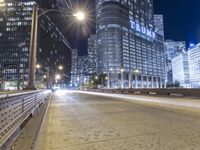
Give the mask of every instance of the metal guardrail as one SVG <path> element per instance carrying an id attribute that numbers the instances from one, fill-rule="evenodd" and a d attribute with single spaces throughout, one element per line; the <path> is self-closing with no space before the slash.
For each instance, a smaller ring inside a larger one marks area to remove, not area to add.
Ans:
<path id="1" fill-rule="evenodd" d="M 89 89 L 88 91 L 97 92 L 109 93 L 124 94 L 134 94 L 147 95 L 170 96 L 176 96 L 191 97 L 195 97 L 199 98 L 200 96 L 200 89 L 92 89 L 94 90 Z"/>
<path id="2" fill-rule="evenodd" d="M 45 99 L 49 99 L 47 98 L 49 97 L 51 92 L 46 90 L 47 91 L 34 91 L 21 93 L 15 94 L 4 95 L 0 95 L 0 150 L 1 150 L 2 147 L 13 134 L 18 130 L 20 126 L 30 115 L 34 113 L 35 109 L 44 102 Z"/>

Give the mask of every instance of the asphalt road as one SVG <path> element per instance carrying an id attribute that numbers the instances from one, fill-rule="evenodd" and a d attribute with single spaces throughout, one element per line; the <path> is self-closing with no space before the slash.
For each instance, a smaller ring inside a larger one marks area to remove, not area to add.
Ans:
<path id="1" fill-rule="evenodd" d="M 42 150 L 200 150 L 200 112 L 193 113 L 181 110 L 163 108 L 153 104 L 151 105 L 139 104 L 133 101 L 117 98 L 98 96 L 78 93 L 58 92 L 53 95 L 50 107 L 45 119 L 43 127 L 41 131 L 37 149 Z"/>

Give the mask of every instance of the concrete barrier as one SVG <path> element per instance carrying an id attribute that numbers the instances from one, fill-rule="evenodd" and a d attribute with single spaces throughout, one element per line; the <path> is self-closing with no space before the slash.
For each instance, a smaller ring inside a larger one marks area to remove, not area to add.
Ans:
<path id="1" fill-rule="evenodd" d="M 88 91 L 97 92 L 109 93 L 124 94 L 128 94 L 151 95 L 166 96 L 170 96 L 187 97 L 195 97 L 200 98 L 200 89 L 88 89 Z"/>

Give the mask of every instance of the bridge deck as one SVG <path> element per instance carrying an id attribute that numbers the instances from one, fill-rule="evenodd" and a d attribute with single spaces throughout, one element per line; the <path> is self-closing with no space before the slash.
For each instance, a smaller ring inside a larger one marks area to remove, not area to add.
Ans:
<path id="1" fill-rule="evenodd" d="M 99 96 L 76 93 L 69 93 L 55 93 L 53 98 L 42 129 L 40 133 L 38 148 L 40 150 L 119 150 L 162 150 L 170 150 L 174 149 L 179 150 L 187 150 L 191 149 L 195 150 L 199 150 L 200 140 L 200 113 L 194 113 L 160 107 L 154 104 L 150 105 L 140 104 L 127 100 L 121 100 L 117 98 Z"/>

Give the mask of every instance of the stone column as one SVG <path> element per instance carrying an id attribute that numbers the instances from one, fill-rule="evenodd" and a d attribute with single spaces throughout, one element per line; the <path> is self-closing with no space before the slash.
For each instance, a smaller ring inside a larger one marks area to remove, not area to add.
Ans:
<path id="1" fill-rule="evenodd" d="M 161 77 L 160 80 L 160 88 L 163 88 L 163 82 Z"/>
<path id="2" fill-rule="evenodd" d="M 138 77 L 139 76 L 135 75 L 135 88 L 138 88 Z"/>
<path id="3" fill-rule="evenodd" d="M 121 88 L 124 89 L 124 72 L 121 72 Z"/>
<path id="4" fill-rule="evenodd" d="M 129 72 L 129 87 L 131 90 L 132 86 L 132 72 Z"/>
<path id="5" fill-rule="evenodd" d="M 107 88 L 110 89 L 110 74 L 111 73 L 107 72 Z"/>
<path id="6" fill-rule="evenodd" d="M 151 80 L 151 88 L 154 88 L 154 77 L 152 75 Z"/>
<path id="7" fill-rule="evenodd" d="M 147 88 L 149 88 L 149 78 L 150 77 L 146 76 L 147 79 L 146 80 Z"/>
<path id="8" fill-rule="evenodd" d="M 156 85 L 158 89 L 159 87 L 159 77 L 156 77 Z"/>
<path id="9" fill-rule="evenodd" d="M 141 74 L 141 88 L 144 88 L 143 81 L 143 76 Z"/>

